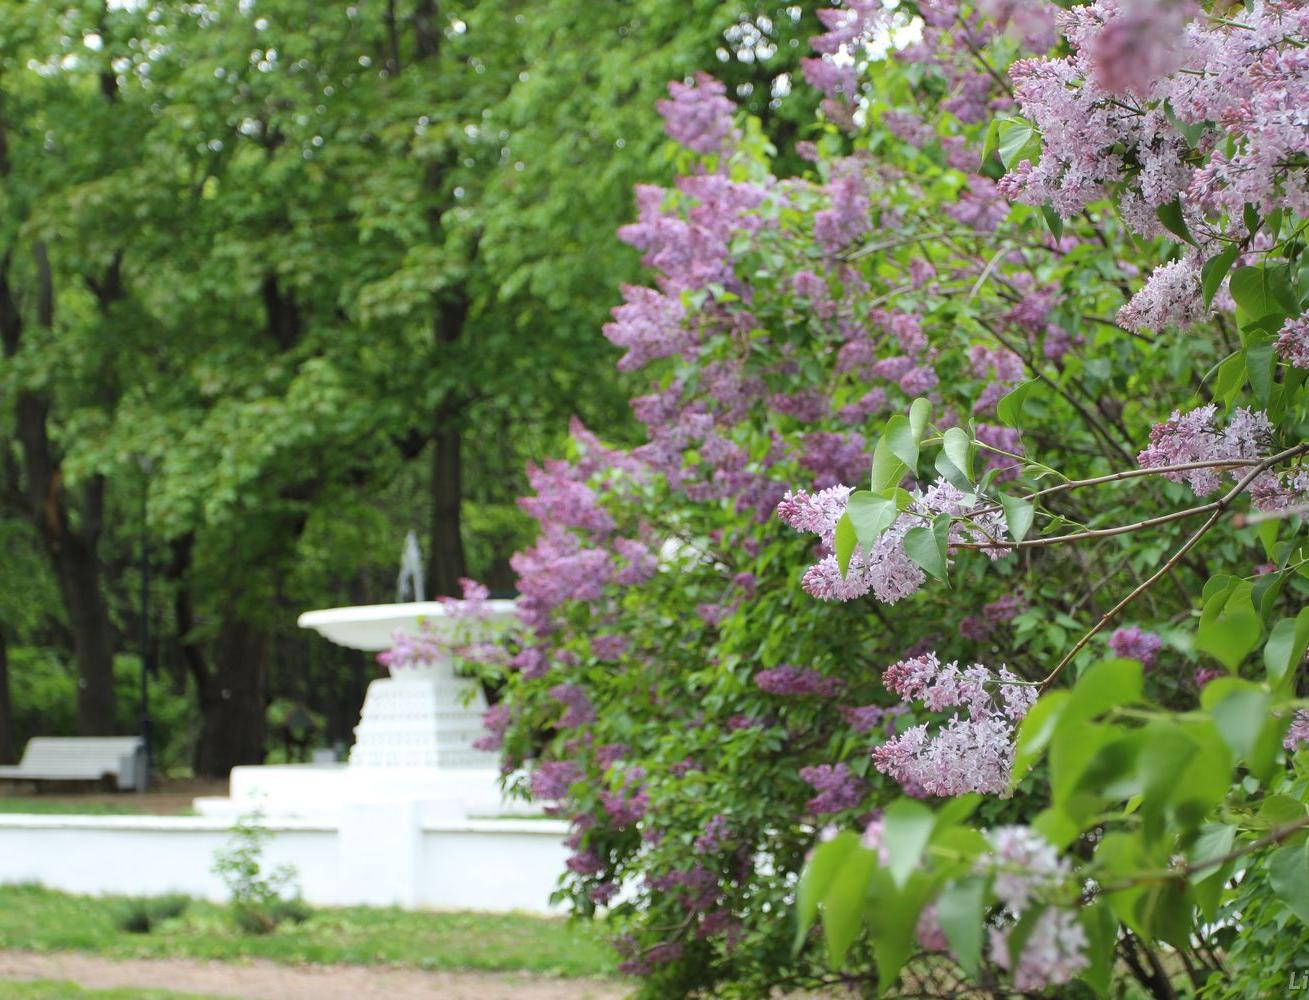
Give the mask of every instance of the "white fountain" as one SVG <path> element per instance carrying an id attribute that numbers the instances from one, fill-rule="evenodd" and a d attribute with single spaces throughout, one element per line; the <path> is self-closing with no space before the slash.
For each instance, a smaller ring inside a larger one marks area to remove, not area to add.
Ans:
<path id="1" fill-rule="evenodd" d="M 390 667 L 390 676 L 369 683 L 348 763 L 242 766 L 231 769 L 229 797 L 195 799 L 195 810 L 204 817 L 231 819 L 258 809 L 270 826 L 305 824 L 338 832 L 337 867 L 346 899 L 383 904 L 419 905 L 429 898 L 446 899 L 444 886 L 435 897 L 421 889 L 429 871 L 451 863 L 448 858 L 430 857 L 435 835 L 485 833 L 488 850 L 524 838 L 532 842 L 533 868 L 548 857 L 556 874 L 562 861 L 562 823 L 512 817 L 516 811 L 500 795 L 498 755 L 473 748 L 487 705 L 479 684 L 458 675 L 449 656 L 424 664 Z M 491 639 L 505 628 L 515 612 L 513 600 L 488 600 L 474 619 L 453 614 L 450 602 L 422 600 L 421 561 L 412 532 L 406 543 L 397 596 L 410 591 L 416 599 L 400 603 L 315 610 L 301 614 L 297 623 L 344 647 L 371 652 L 390 649 L 397 631 L 417 635 L 423 630 L 451 643 Z M 485 872 L 447 872 L 446 879 L 467 881 L 474 897 L 481 886 L 498 899 L 518 899 L 511 891 L 541 880 L 541 872 L 504 871 L 505 855 L 489 884 Z M 493 883 L 507 879 L 511 890 L 493 890 Z M 496 908 L 487 903 L 473 903 L 476 908 Z"/>

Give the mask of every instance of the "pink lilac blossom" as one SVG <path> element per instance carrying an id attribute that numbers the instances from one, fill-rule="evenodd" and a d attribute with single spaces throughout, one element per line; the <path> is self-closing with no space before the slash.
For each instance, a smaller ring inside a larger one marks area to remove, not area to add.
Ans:
<path id="1" fill-rule="evenodd" d="M 884 866 L 889 864 L 890 857 L 889 850 L 885 843 L 885 823 L 879 812 L 868 820 L 860 839 L 861 846 L 867 850 L 877 852 L 879 864 Z"/>
<path id="2" fill-rule="evenodd" d="M 1197 10 L 1182 0 L 1118 0 L 1117 4 L 1101 3 L 1099 8 L 1108 15 L 1091 46 L 1089 55 L 1095 83 L 1106 92 L 1131 95 L 1141 99 L 1148 99 L 1164 79 L 1173 73 L 1181 64 L 1185 23 Z"/>
<path id="3" fill-rule="evenodd" d="M 570 788 L 583 777 L 580 766 L 575 761 L 548 761 L 538 764 L 531 774 L 530 783 L 532 797 L 538 801 L 555 802 L 565 799 Z"/>
<path id="4" fill-rule="evenodd" d="M 828 413 L 828 402 L 826 396 L 816 389 L 792 393 L 776 393 L 771 395 L 768 400 L 769 407 L 777 412 L 790 416 L 803 423 L 814 423 L 819 421 Z"/>
<path id="5" fill-rule="evenodd" d="M 605 869 L 603 859 L 592 850 L 583 850 L 575 853 L 566 859 L 565 864 L 570 871 L 584 876 L 597 874 Z"/>
<path id="6" fill-rule="evenodd" d="M 431 665 L 459 656 L 487 662 L 504 663 L 507 653 L 502 646 L 488 643 L 471 643 L 463 625 L 457 626 L 452 630 L 439 629 L 429 620 L 420 618 L 416 634 L 399 628 L 392 633 L 392 647 L 376 655 L 377 662 L 393 670 Z M 460 578 L 463 599 L 444 596 L 437 598 L 446 610 L 445 617 L 461 622 L 483 620 L 489 612 L 486 603 L 490 593 L 484 585 L 467 578 Z"/>
<path id="7" fill-rule="evenodd" d="M 1012 621 L 1026 606 L 1026 601 L 1020 594 L 1007 594 L 983 606 L 983 613 L 988 621 L 997 624 Z"/>
<path id="8" fill-rule="evenodd" d="M 511 665 L 520 671 L 525 679 L 537 679 L 545 675 L 549 669 L 549 662 L 545 648 L 538 646 L 529 646 L 522 649 L 511 661 Z"/>
<path id="9" fill-rule="evenodd" d="M 1057 37 L 1054 14 L 1050 4 L 1042 0 L 979 0 L 978 7 L 993 23 L 1018 37 L 1029 50 L 1039 52 L 1047 50 L 1053 46 Z"/>
<path id="10" fill-rule="evenodd" d="M 730 824 L 726 816 L 722 814 L 715 814 L 705 825 L 702 831 L 695 840 L 693 846 L 696 853 L 707 854 L 718 853 L 731 843 L 732 837 Z"/>
<path id="11" fill-rule="evenodd" d="M 909 273 L 910 281 L 915 289 L 921 288 L 936 276 L 936 271 L 931 262 L 924 258 L 918 257 L 909 262 Z"/>
<path id="12" fill-rule="evenodd" d="M 1194 672 L 1193 681 L 1197 688 L 1202 688 L 1210 682 L 1226 675 L 1224 671 L 1220 668 L 1212 667 L 1199 668 Z"/>
<path id="13" fill-rule="evenodd" d="M 1302 468 L 1294 471 L 1282 472 L 1269 471 L 1259 475 L 1250 485 L 1251 504 L 1260 511 L 1277 512 L 1303 505 L 1309 497 L 1309 470 Z"/>
<path id="14" fill-rule="evenodd" d="M 1076 913 L 1065 909 L 1050 906 L 1037 917 L 1023 945 L 1016 964 L 1011 963 L 1009 943 L 1010 927 L 989 927 L 990 956 L 997 966 L 1010 972 L 1016 988 L 1023 991 L 1038 991 L 1069 982 L 1089 966 L 1086 950 L 1089 942 Z"/>
<path id="15" fill-rule="evenodd" d="M 844 686 L 844 682 L 836 678 L 828 678 L 815 670 L 784 664 L 775 668 L 759 671 L 754 678 L 757 687 L 767 693 L 787 697 L 815 696 L 820 697 L 834 697 L 840 693 Z"/>
<path id="16" fill-rule="evenodd" d="M 994 181 L 980 175 L 973 175 L 969 179 L 967 188 L 959 194 L 957 201 L 944 206 L 944 212 L 964 226 L 979 232 L 993 232 L 1009 213 L 1011 207 Z"/>
<path id="17" fill-rule="evenodd" d="M 836 433 L 832 432 L 816 432 L 804 435 L 803 442 L 804 449 L 799 459 L 800 465 L 814 475 L 814 486 L 821 490 L 826 489 L 862 474 L 869 460 L 865 438 L 857 432 Z"/>
<path id="18" fill-rule="evenodd" d="M 1111 635 L 1108 642 L 1110 648 L 1116 656 L 1137 660 L 1147 669 L 1153 666 L 1162 645 L 1162 639 L 1157 635 L 1134 625 L 1117 629 Z"/>
<path id="19" fill-rule="evenodd" d="M 831 176 L 824 188 L 830 207 L 817 212 L 814 217 L 814 237 L 829 253 L 835 253 L 869 230 L 872 226 L 868 179 L 862 162 L 854 157 L 839 161 L 833 165 Z"/>
<path id="20" fill-rule="evenodd" d="M 1208 314 L 1201 291 L 1199 266 L 1191 259 L 1186 258 L 1160 265 L 1117 315 L 1117 322 L 1126 329 L 1138 332 L 1150 330 L 1159 331 L 1169 328 L 1186 329 L 1204 320 Z"/>
<path id="21" fill-rule="evenodd" d="M 994 828 L 987 834 L 992 850 L 980 861 L 980 866 L 994 869 L 994 892 L 1007 909 L 1016 916 L 1020 916 L 1037 897 L 1067 879 L 1071 870 L 1069 864 L 1043 836 L 1028 827 L 1012 825 Z"/>
<path id="22" fill-rule="evenodd" d="M 1299 316 L 1287 320 L 1280 329 L 1275 349 L 1279 355 L 1296 367 L 1309 369 L 1309 316 Z"/>
<path id="23" fill-rule="evenodd" d="M 529 483 L 534 492 L 533 496 L 523 497 L 518 500 L 518 506 L 538 522 L 576 528 L 600 536 L 609 534 L 615 526 L 612 517 L 601 507 L 597 493 L 587 484 L 576 479 L 577 471 L 565 462 L 549 462 L 545 468 L 529 465 L 527 472 Z"/>
<path id="24" fill-rule="evenodd" d="M 770 196 L 771 188 L 732 180 L 720 174 L 682 176 L 678 179 L 675 193 L 645 184 L 637 188 L 638 221 L 619 229 L 619 238 L 642 251 L 642 263 L 656 271 L 659 290 L 680 304 L 680 292 L 702 289 L 714 281 L 730 288 L 740 288 L 732 268 L 730 244 L 734 235 L 758 231 L 769 224 L 764 214 L 754 210 Z M 642 332 L 639 340 L 655 342 L 655 357 L 671 356 L 684 348 L 662 343 L 662 339 L 685 340 L 665 331 Z M 644 311 L 638 310 L 633 322 L 646 318 L 644 313 L 660 314 L 669 307 L 657 303 L 638 303 Z M 668 326 L 673 318 L 654 314 L 650 321 L 654 326 Z M 750 314 L 742 312 L 737 318 L 749 323 Z"/>
<path id="25" fill-rule="evenodd" d="M 1284 738 L 1283 745 L 1287 751 L 1294 752 L 1309 741 L 1309 710 L 1299 709 L 1295 714 Z"/>
<path id="26" fill-rule="evenodd" d="M 657 570 L 657 559 L 642 542 L 633 539 L 619 538 L 614 543 L 615 552 L 625 561 L 625 565 L 621 565 L 615 574 L 615 581 L 626 586 L 638 585 L 651 578 Z"/>
<path id="27" fill-rule="evenodd" d="M 977 663 L 962 670 L 955 661 L 942 665 L 934 652 L 895 663 L 883 673 L 883 684 L 906 702 L 921 701 L 930 712 L 963 709 L 967 716 L 961 719 L 958 710 L 932 735 L 926 723 L 908 729 L 873 751 L 874 766 L 903 784 L 914 784 L 930 795 L 951 796 L 974 791 L 1007 796 L 1012 765 L 1014 730 L 1036 699 L 1035 686 L 1024 684 L 1003 666 L 997 673 Z"/>
<path id="28" fill-rule="evenodd" d="M 849 96 L 855 94 L 858 88 L 858 77 L 854 64 L 839 64 L 823 58 L 807 57 L 801 60 L 801 68 L 806 81 L 812 86 L 832 98 Z"/>
<path id="29" fill-rule="evenodd" d="M 852 489 L 843 485 L 836 485 L 812 494 L 802 490 L 787 493 L 777 507 L 777 515 L 782 522 L 797 531 L 825 535 L 834 531 L 837 523 L 846 510 Z"/>
<path id="30" fill-rule="evenodd" d="M 640 768 L 631 768 L 623 777 L 622 786 L 615 790 L 607 790 L 600 793 L 600 800 L 613 825 L 618 828 L 632 826 L 645 816 L 649 808 L 650 800 L 643 783 L 645 772 Z"/>
<path id="31" fill-rule="evenodd" d="M 984 382 L 983 389 L 974 404 L 974 413 L 989 413 L 1004 395 L 1025 379 L 1025 364 L 1018 354 L 1004 347 L 991 347 L 974 344 L 969 349 L 970 367 L 973 375 Z"/>
<path id="32" fill-rule="evenodd" d="M 623 743 L 608 743 L 597 746 L 595 752 L 596 763 L 598 768 L 603 771 L 608 769 L 621 760 L 629 753 L 629 748 Z"/>
<path id="33" fill-rule="evenodd" d="M 1022 437 L 1017 429 L 993 424 L 981 423 L 976 426 L 976 440 L 987 447 L 981 448 L 982 471 L 996 469 L 995 482 L 1004 482 L 1017 478 L 1021 470 L 1022 462 L 1010 456 L 1023 454 Z"/>
<path id="34" fill-rule="evenodd" d="M 809 84 L 823 92 L 831 102 L 842 101 L 846 109 L 857 92 L 858 72 L 856 61 L 887 23 L 887 10 L 880 0 L 848 0 L 840 8 L 820 8 L 816 14 L 826 30 L 821 34 L 810 39 L 811 46 L 819 57 L 802 59 L 802 71 Z M 841 110 L 834 107 L 833 112 Z"/>
<path id="35" fill-rule="evenodd" d="M 1150 445 L 1137 456 L 1140 466 L 1147 469 L 1198 462 L 1246 461 L 1260 457 L 1267 447 L 1272 434 L 1272 426 L 1264 412 L 1240 408 L 1234 411 L 1226 427 L 1219 431 L 1215 422 L 1217 408 L 1215 404 L 1207 404 L 1185 413 L 1174 411 L 1167 421 L 1155 425 L 1150 432 Z M 1198 496 L 1205 496 L 1218 490 L 1222 482 L 1222 471 L 1216 468 L 1200 468 L 1163 474 L 1171 481 L 1188 483 Z"/>
<path id="36" fill-rule="evenodd" d="M 836 414 L 838 421 L 845 424 L 860 425 L 864 424 L 870 416 L 885 410 L 887 403 L 887 398 L 885 390 L 879 387 L 875 387 L 863 395 L 856 401 L 841 408 Z"/>
<path id="37" fill-rule="evenodd" d="M 1190 19 L 1198 8 L 1181 0 L 1097 0 L 1057 15 L 1073 53 L 1065 58 L 1018 61 L 1011 68 L 1016 99 L 1024 115 L 1035 122 L 1043 138 L 1039 162 L 1022 161 L 1000 182 L 1006 193 L 1031 205 L 1050 203 L 1064 218 L 1076 213 L 1112 186 L 1120 190 L 1120 209 L 1131 227 L 1147 237 L 1161 234 L 1153 210 L 1178 198 L 1194 233 L 1199 212 L 1228 213 L 1227 235 L 1242 237 L 1242 206 L 1249 202 L 1266 215 L 1280 207 L 1301 215 L 1309 204 L 1309 175 L 1295 158 L 1304 148 L 1304 109 L 1309 88 L 1309 15 L 1303 5 L 1255 1 L 1242 10 L 1238 25 L 1220 17 Z M 1203 126 L 1193 149 L 1180 128 Z"/>
<path id="38" fill-rule="evenodd" d="M 856 807 L 862 802 L 867 786 L 844 762 L 832 765 L 820 764 L 799 769 L 799 777 L 814 788 L 818 794 L 807 801 L 806 809 L 817 816 L 827 815 Z"/>
<path id="39" fill-rule="evenodd" d="M 939 920 L 936 904 L 931 902 L 921 912 L 915 928 L 915 935 L 920 946 L 927 951 L 949 951 L 949 943 Z"/>
<path id="40" fill-rule="evenodd" d="M 591 641 L 592 654 L 598 659 L 604 661 L 610 661 L 617 660 L 626 653 L 630 645 L 630 640 L 624 635 L 609 633 L 594 636 Z"/>
<path id="41" fill-rule="evenodd" d="M 696 606 L 696 611 L 701 620 L 711 627 L 719 624 L 729 616 L 732 610 L 730 606 L 712 603 L 701 603 Z"/>
<path id="42" fill-rule="evenodd" d="M 462 577 L 459 579 L 462 595 L 461 599 L 448 596 L 438 596 L 436 600 L 444 605 L 448 617 L 462 619 L 483 619 L 490 613 L 486 603 L 489 598 L 489 589 L 473 579 Z"/>
<path id="43" fill-rule="evenodd" d="M 605 585 L 611 577 L 613 568 L 610 554 L 601 548 L 584 548 L 575 535 L 548 525 L 534 546 L 511 557 L 511 566 L 518 575 L 518 586 L 521 596 L 518 603 L 519 619 L 540 634 L 547 634 L 551 627 L 551 610 L 566 602 L 573 600 L 589 602 L 599 600 L 603 595 Z"/>
<path id="44" fill-rule="evenodd" d="M 988 505 L 975 496 L 970 496 L 946 480 L 939 478 L 914 498 L 910 512 L 917 515 L 920 524 L 946 513 L 953 518 L 948 538 L 951 546 L 966 543 L 985 545 L 984 553 L 991 559 L 998 559 L 1012 550 L 999 542 L 1006 537 L 1006 529 L 1002 513 L 987 509 Z"/>
<path id="45" fill-rule="evenodd" d="M 787 493 L 778 509 L 779 518 L 798 530 L 810 531 L 821 536 L 821 559 L 806 571 L 801 581 L 805 590 L 817 599 L 847 601 L 872 593 L 880 602 L 892 604 L 918 591 L 925 581 L 924 571 L 907 556 L 902 543 L 910 528 L 927 524 L 938 515 L 947 514 L 959 519 L 952 523 L 949 536 L 951 546 L 967 542 L 986 545 L 985 552 L 991 558 L 999 558 L 1010 550 L 996 543 L 1006 535 L 1001 515 L 995 512 L 972 514 L 981 503 L 974 497 L 971 502 L 962 491 L 940 479 L 914 497 L 910 510 L 899 515 L 867 553 L 861 544 L 855 547 L 846 573 L 842 575 L 834 553 L 834 530 L 851 493 L 847 487 L 831 487 L 814 496 L 802 491 Z"/>
<path id="46" fill-rule="evenodd" d="M 628 352 L 618 362 L 619 369 L 625 371 L 635 370 L 654 360 L 682 353 L 693 345 L 693 336 L 685 325 L 685 310 L 679 298 L 649 288 L 627 285 L 622 288 L 625 303 L 613 309 L 613 321 L 604 325 L 602 331 L 606 339 Z"/>
<path id="47" fill-rule="evenodd" d="M 854 732 L 863 734 L 882 726 L 888 734 L 894 733 L 894 719 L 908 711 L 904 705 L 888 706 L 872 704 L 861 706 L 841 706 L 837 709 Z"/>
<path id="48" fill-rule="evenodd" d="M 669 136 L 679 144 L 701 155 L 716 155 L 725 151 L 732 143 L 735 133 L 733 118 L 736 106 L 726 95 L 726 86 L 705 72 L 698 72 L 690 85 L 675 80 L 668 84 L 669 99 L 658 102 L 657 107 Z"/>
<path id="49" fill-rule="evenodd" d="M 576 728 L 593 722 L 597 716 L 585 689 L 578 685 L 569 683 L 561 683 L 550 688 L 549 693 L 550 697 L 564 705 L 566 709 L 558 724 L 565 728 Z"/>
<path id="50" fill-rule="evenodd" d="M 505 703 L 501 702 L 489 707 L 482 717 L 482 724 L 485 734 L 475 739 L 471 745 L 476 749 L 486 751 L 495 751 L 501 748 L 504 735 L 512 720 L 511 711 Z"/>

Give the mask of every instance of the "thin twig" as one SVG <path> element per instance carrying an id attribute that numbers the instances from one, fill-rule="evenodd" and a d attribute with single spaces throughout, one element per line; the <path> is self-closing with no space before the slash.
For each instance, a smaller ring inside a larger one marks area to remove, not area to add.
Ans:
<path id="1" fill-rule="evenodd" d="M 1144 882 L 1172 880 L 1188 877 L 1211 868 L 1218 868 L 1229 862 L 1282 842 L 1309 825 L 1309 814 L 1268 833 L 1260 839 L 1217 856 L 1193 863 L 1189 862 L 1170 868 L 1139 873 L 1120 881 L 1099 887 L 1101 893 L 1113 892 L 1131 888 Z"/>
<path id="2" fill-rule="evenodd" d="M 1285 450 L 1259 463 L 1238 482 L 1216 503 L 1210 516 L 1164 564 L 1102 616 L 1098 622 L 1073 645 L 1042 683 L 1042 690 L 1046 689 L 1085 646 L 1123 610 L 1146 590 L 1160 579 L 1190 551 L 1218 521 L 1228 506 L 1263 472 L 1281 462 L 1309 451 L 1309 444 L 1301 444 Z"/>

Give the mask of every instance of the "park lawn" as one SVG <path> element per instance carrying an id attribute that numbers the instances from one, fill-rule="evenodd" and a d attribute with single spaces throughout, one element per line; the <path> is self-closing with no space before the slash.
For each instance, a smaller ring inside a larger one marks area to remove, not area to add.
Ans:
<path id="1" fill-rule="evenodd" d="M 45 800 L 35 797 L 0 797 L 0 814 L 56 814 L 107 815 L 136 815 L 144 812 L 141 806 L 131 803 L 120 804 L 90 802 L 80 802 L 75 799 L 69 800 Z"/>
<path id="2" fill-rule="evenodd" d="M 179 957 L 235 961 L 258 958 L 289 964 L 385 964 L 433 970 L 517 971 L 560 977 L 595 977 L 614 974 L 614 955 L 596 926 L 537 916 L 414 911 L 364 907 L 316 909 L 304 924 L 284 924 L 268 935 L 244 935 L 235 930 L 224 907 L 194 900 L 181 915 L 166 921 L 146 935 L 121 931 L 114 921 L 123 904 L 112 898 L 77 896 L 28 885 L 0 887 L 0 949 L 89 952 L 112 957 Z"/>
<path id="3" fill-rule="evenodd" d="M 190 993 L 178 993 L 164 990 L 132 988 L 96 989 L 82 987 L 70 982 L 43 980 L 40 981 L 20 982 L 0 981 L 0 997 L 4 1000 L 206 1000 L 205 995 Z"/>

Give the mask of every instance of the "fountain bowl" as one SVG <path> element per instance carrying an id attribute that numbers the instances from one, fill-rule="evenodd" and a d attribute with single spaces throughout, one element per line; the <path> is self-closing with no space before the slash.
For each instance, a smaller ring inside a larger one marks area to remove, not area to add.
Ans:
<path id="1" fill-rule="evenodd" d="M 331 608 L 309 611 L 299 615 L 297 623 L 300 627 L 315 630 L 335 644 L 363 651 L 380 651 L 392 647 L 394 633 L 399 630 L 416 634 L 425 623 L 429 629 L 443 630 L 452 629 L 457 623 L 469 620 L 450 616 L 450 603 L 441 600 Z M 515 601 L 498 599 L 485 601 L 480 620 L 493 624 L 504 624 L 514 617 Z"/>

